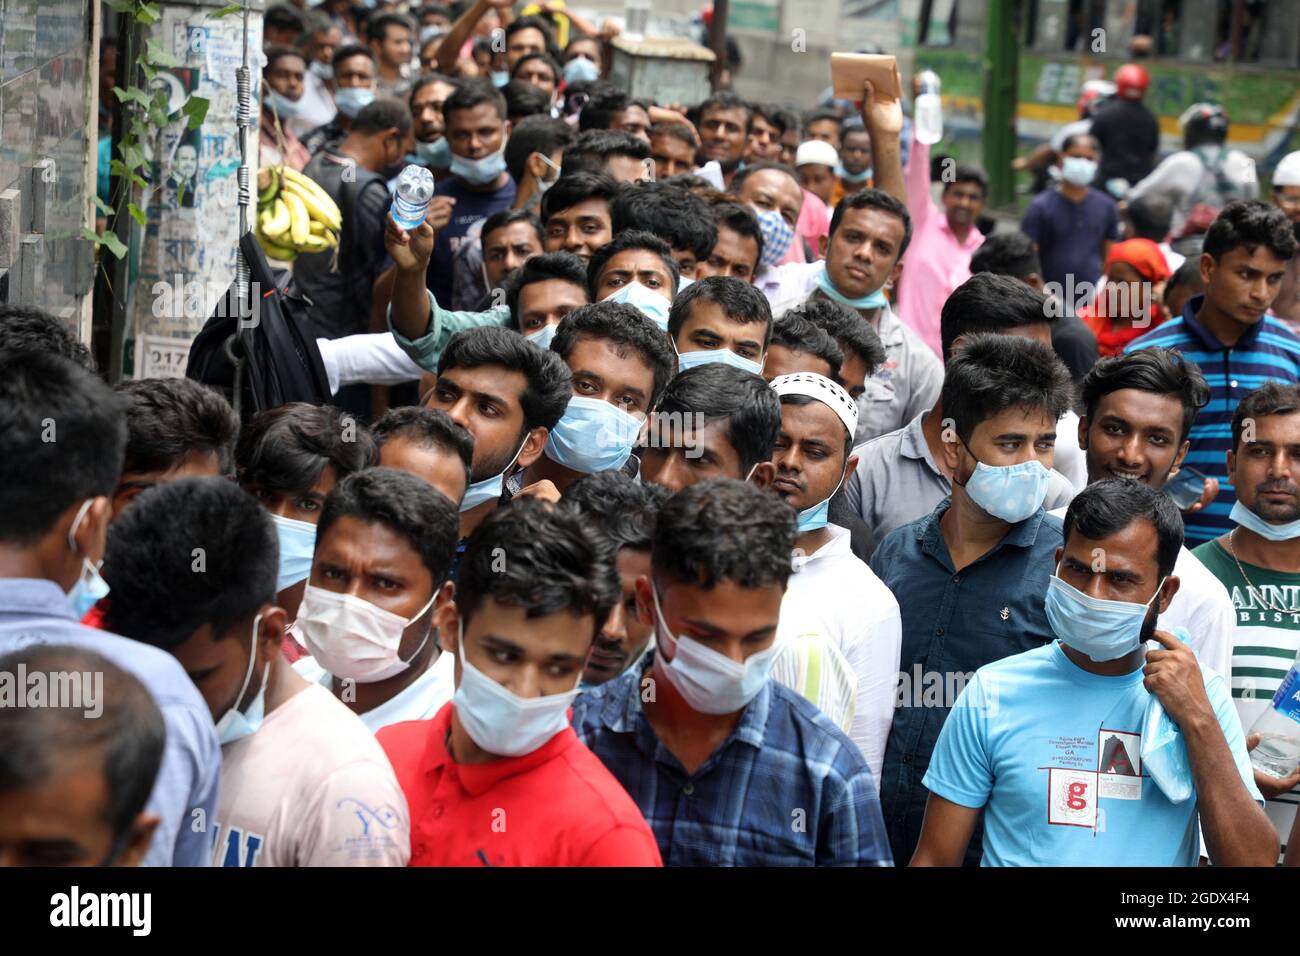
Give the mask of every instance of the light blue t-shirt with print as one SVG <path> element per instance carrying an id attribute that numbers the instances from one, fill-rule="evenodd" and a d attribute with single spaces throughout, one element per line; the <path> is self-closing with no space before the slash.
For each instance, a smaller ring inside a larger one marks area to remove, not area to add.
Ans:
<path id="1" fill-rule="evenodd" d="M 923 782 L 931 792 L 963 807 L 984 808 L 983 866 L 1196 866 L 1199 849 L 1195 795 L 1179 805 L 1170 802 L 1141 765 L 1141 735 L 1148 695 L 1141 670 L 1115 677 L 1095 675 L 1080 668 L 1065 655 L 1058 641 L 981 667 L 959 697 L 944 724 Z M 1250 795 L 1260 802 L 1237 713 L 1219 675 L 1202 667 L 1208 697 Z"/>

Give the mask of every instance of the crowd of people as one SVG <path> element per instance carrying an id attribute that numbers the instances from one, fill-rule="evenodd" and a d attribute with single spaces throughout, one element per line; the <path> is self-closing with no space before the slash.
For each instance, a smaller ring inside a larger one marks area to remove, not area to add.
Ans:
<path id="1" fill-rule="evenodd" d="M 513 16 L 510 0 L 420 5 L 269 7 L 260 155 L 305 171 L 339 203 L 343 225 L 338 252 L 299 255 L 291 269 L 333 402 L 234 411 L 229 394 L 189 378 L 104 383 L 87 349 L 47 314 L 9 306 L 0 318 L 0 673 L 101 674 L 103 712 L 7 704 L 0 680 L 0 863 L 223 866 L 1174 865 L 1300 863 L 1296 786 L 1253 767 L 1251 734 L 1300 649 L 1300 152 L 1278 163 L 1265 201 L 1228 142 L 1223 109 L 1199 103 L 1184 116 L 1185 149 L 1162 159 L 1140 65 L 1082 92 L 1079 122 L 1016 164 L 1042 173 L 1019 229 L 985 215 L 989 176 L 916 140 L 902 101 L 867 82 L 855 104 L 829 97 L 804 114 L 718 90 L 698 104 L 653 103 L 609 84 L 611 31 L 546 2 Z M 409 163 L 428 167 L 438 182 L 423 223 L 406 230 L 389 215 L 396 175 Z M 1176 726 L 1184 760 L 1171 773 L 1151 737 L 1154 704 Z"/>

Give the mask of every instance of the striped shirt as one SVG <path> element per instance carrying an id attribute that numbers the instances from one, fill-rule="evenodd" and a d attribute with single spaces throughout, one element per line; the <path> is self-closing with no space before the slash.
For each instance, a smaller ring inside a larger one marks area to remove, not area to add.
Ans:
<path id="1" fill-rule="evenodd" d="M 1205 297 L 1191 298 L 1183 313 L 1128 344 L 1125 353 L 1151 346 L 1174 348 L 1199 366 L 1211 390 L 1211 400 L 1198 414 L 1190 432 L 1190 449 L 1183 464 L 1219 480 L 1220 490 L 1217 498 L 1197 514 L 1184 514 L 1185 534 L 1189 547 L 1216 538 L 1235 527 L 1228 517 L 1236 496 L 1227 472 L 1226 453 L 1231 448 L 1231 419 L 1240 400 L 1270 380 L 1293 382 L 1300 380 L 1300 338 L 1271 314 L 1247 329 L 1235 346 L 1225 346 L 1195 318 Z"/>
<path id="2" fill-rule="evenodd" d="M 818 709 L 794 691 L 769 679 L 743 712 L 732 734 L 691 774 L 658 738 L 642 707 L 642 695 L 653 693 L 652 653 L 645 664 L 578 696 L 572 708 L 572 725 L 577 734 L 623 785 L 652 827 L 665 866 L 892 865 L 875 783 L 857 747 Z"/>

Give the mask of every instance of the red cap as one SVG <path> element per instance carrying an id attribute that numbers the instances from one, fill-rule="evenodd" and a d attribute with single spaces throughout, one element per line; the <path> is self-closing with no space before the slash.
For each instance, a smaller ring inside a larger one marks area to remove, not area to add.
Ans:
<path id="1" fill-rule="evenodd" d="M 1142 99 L 1149 85 L 1150 79 L 1148 72 L 1142 67 L 1135 64 L 1126 64 L 1118 69 L 1114 78 L 1118 95 L 1123 98 L 1138 100 Z"/>

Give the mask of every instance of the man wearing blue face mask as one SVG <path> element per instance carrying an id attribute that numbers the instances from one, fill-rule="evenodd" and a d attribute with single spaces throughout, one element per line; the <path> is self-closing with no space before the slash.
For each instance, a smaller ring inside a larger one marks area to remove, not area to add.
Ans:
<path id="1" fill-rule="evenodd" d="M 112 495 L 128 443 L 123 400 L 85 368 L 48 351 L 0 352 L 0 402 L 5 424 L 0 429 L 0 478 L 5 489 L 4 507 L 0 511 L 0 656 L 37 641 L 94 649 L 142 681 L 166 722 L 166 750 L 145 810 L 161 818 L 144 860 L 154 866 L 207 866 L 210 856 L 210 834 L 191 827 L 195 811 L 212 820 L 216 812 L 221 762 L 219 746 L 207 705 L 175 659 L 145 644 L 81 625 L 78 620 L 109 588 L 98 571 L 105 551 Z"/>
<path id="2" fill-rule="evenodd" d="M 1107 194 L 1091 187 L 1098 168 L 1099 148 L 1095 139 L 1086 133 L 1067 137 L 1061 152 L 1061 180 L 1054 189 L 1045 190 L 1032 201 L 1023 218 L 1020 229 L 1037 243 L 1045 286 L 1055 286 L 1056 293 L 1070 295 L 1068 290 L 1084 282 L 1095 283 L 1101 274 L 1109 246 L 1120 238 L 1120 219 L 1116 202 Z"/>
<path id="3" fill-rule="evenodd" d="M 769 676 L 779 651 L 776 636 L 796 532 L 791 508 L 768 492 L 745 482 L 706 481 L 675 494 L 660 510 L 653 538 L 650 573 L 636 580 L 637 613 L 643 624 L 655 626 L 656 647 L 643 663 L 579 696 L 573 707 L 573 727 L 633 797 L 651 825 L 667 866 L 890 865 L 873 776 L 855 745 L 815 706 Z"/>
<path id="4" fill-rule="evenodd" d="M 412 814 L 412 866 L 659 866 L 661 861 L 651 832 L 634 802 L 568 725 L 567 715 L 594 638 L 619 600 L 620 589 L 607 548 L 585 529 L 579 517 L 527 500 L 512 503 L 483 521 L 468 543 L 454 603 L 445 604 L 434 619 L 447 653 L 455 658 L 456 689 L 453 699 L 430 720 L 404 722 L 381 730 L 378 738 L 395 769 Z"/>
<path id="5" fill-rule="evenodd" d="M 451 220 L 437 233 L 426 277 L 428 288 L 439 303 L 452 303 L 453 260 L 457 250 L 474 225 L 511 206 L 516 198 L 516 185 L 506 170 L 505 145 L 510 133 L 505 101 L 499 92 L 483 81 L 466 81 L 445 100 L 443 108 L 450 159 L 450 177 L 436 185 L 435 196 L 449 196 L 456 204 Z"/>
<path id="6" fill-rule="evenodd" d="M 193 478 L 162 485 L 145 493 L 120 520 L 106 552 L 105 572 L 117 586 L 110 622 L 175 657 L 209 706 L 222 746 L 223 784 L 216 812 L 202 827 L 216 866 L 403 866 L 409 857 L 409 825 L 405 805 L 389 764 L 367 727 L 326 689 L 301 677 L 279 651 L 286 613 L 273 603 L 277 537 L 270 519 L 253 498 L 232 483 L 218 478 Z M 444 534 L 449 549 L 451 515 Z M 401 475 L 417 487 L 419 479 Z"/>
<path id="7" fill-rule="evenodd" d="M 334 146 L 346 138 L 357 115 L 376 98 L 376 65 L 372 54 L 365 47 L 355 44 L 342 47 L 335 53 L 331 68 L 333 96 L 337 114 L 326 123 L 311 130 L 303 136 L 303 145 L 314 156 L 325 146 Z"/>
<path id="8" fill-rule="evenodd" d="M 604 301 L 627 304 L 636 308 L 662 332 L 668 328 L 670 304 L 683 281 L 670 249 L 664 241 L 645 231 L 632 230 L 620 233 L 593 253 L 588 264 L 588 282 L 593 301 Z"/>
<path id="9" fill-rule="evenodd" d="M 782 423 L 772 460 L 777 472 L 771 488 L 797 511 L 797 531 L 792 572 L 782 604 L 779 637 L 794 643 L 808 633 L 822 638 L 842 653 L 856 680 L 849 734 L 879 782 L 887 736 L 893 719 L 901 640 L 901 620 L 897 600 L 880 579 L 852 552 L 849 530 L 828 521 L 829 503 L 858 463 L 851 451 L 858 406 L 845 390 L 826 377 L 802 371 L 775 378 L 770 384 L 781 401 Z"/>
<path id="10" fill-rule="evenodd" d="M 566 362 L 572 376 L 573 395 L 560 421 L 551 430 L 546 447 L 534 463 L 506 483 L 512 493 L 540 481 L 550 481 L 562 495 L 573 482 L 588 474 L 619 469 L 635 477 L 639 470 L 639 460 L 631 453 L 643 430 L 644 422 L 675 371 L 674 353 L 664 337 L 631 305 L 608 302 L 582 306 L 561 319 L 550 348 Z"/>
<path id="11" fill-rule="evenodd" d="M 1060 522 L 1042 510 L 1049 485 L 1058 420 L 1074 399 L 1068 371 L 1045 344 L 1009 335 L 972 335 L 949 361 L 942 398 L 948 425 L 943 429 L 941 453 L 952 476 L 951 493 L 930 514 L 895 529 L 880 542 L 870 561 L 871 570 L 892 590 L 902 612 L 902 648 L 897 706 L 885 754 L 881 784 L 881 799 L 896 860 L 910 859 L 920 833 L 926 800 L 921 778 L 946 715 L 968 674 L 986 663 L 1048 643 L 1053 638 L 1043 606 L 1054 555 L 1061 542 Z M 978 838 L 968 861 L 978 862 Z"/>
<path id="12" fill-rule="evenodd" d="M 1218 866 L 1273 866 L 1279 841 L 1261 806 L 1239 721 L 1223 677 L 1202 666 L 1179 637 L 1156 629 L 1156 619 L 1179 588 L 1173 569 L 1182 538 L 1178 507 L 1163 493 L 1134 481 L 1106 480 L 1090 485 L 1075 498 L 1065 516 L 1063 546 L 1057 549 L 1045 607 L 1055 641 L 980 667 L 961 693 L 942 730 L 923 783 L 930 793 L 913 865 L 956 866 L 962 862 L 982 814 L 984 825 L 982 866 L 1197 866 L 1199 858 L 1198 823 L 1211 864 Z M 1181 733 L 1183 773 L 1168 773 L 1147 715 L 1156 700 Z M 1190 797 L 1178 792 L 1177 784 L 1192 785 Z"/>

